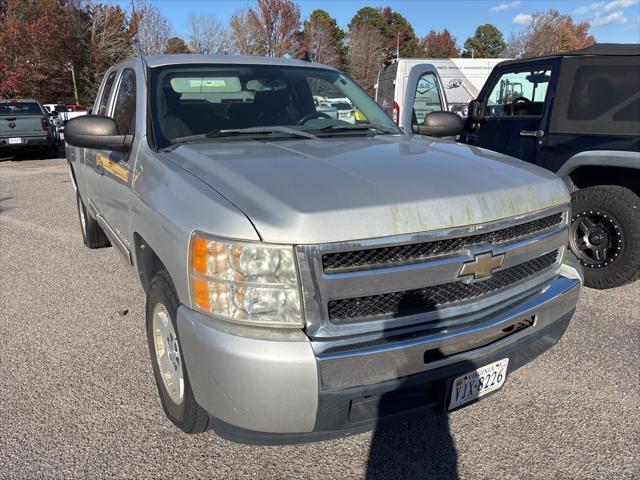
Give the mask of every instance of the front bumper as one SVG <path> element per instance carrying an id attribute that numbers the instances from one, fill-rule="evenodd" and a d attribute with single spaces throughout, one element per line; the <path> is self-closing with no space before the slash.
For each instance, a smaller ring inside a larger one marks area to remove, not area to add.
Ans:
<path id="1" fill-rule="evenodd" d="M 401 340 L 330 353 L 315 354 L 312 342 L 300 331 L 285 334 L 238 326 L 215 320 L 182 306 L 178 309 L 178 326 L 187 370 L 196 400 L 211 416 L 214 429 L 224 437 L 246 443 L 286 443 L 332 437 L 372 428 L 380 419 L 422 408 L 444 408 L 451 378 L 503 358 L 509 357 L 509 373 L 527 363 L 554 345 L 566 330 L 578 302 L 582 281 L 582 272 L 571 254 L 567 254 L 565 261 L 557 277 L 534 295 L 489 316 L 454 330 L 431 332 Z M 505 335 L 504 330 L 523 319 L 533 319 L 533 325 Z"/>

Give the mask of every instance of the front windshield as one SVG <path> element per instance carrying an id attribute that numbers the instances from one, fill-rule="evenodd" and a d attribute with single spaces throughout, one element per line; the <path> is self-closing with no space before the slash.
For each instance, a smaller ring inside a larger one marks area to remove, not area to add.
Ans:
<path id="1" fill-rule="evenodd" d="M 280 132 L 272 132 L 271 138 L 294 137 L 297 131 L 308 132 L 318 136 L 363 135 L 386 133 L 402 133 L 385 113 L 356 83 L 338 71 L 321 68 L 260 65 L 173 65 L 152 70 L 152 89 L 151 104 L 157 148 L 162 148 L 178 143 L 203 140 L 205 134 L 217 133 L 214 138 L 225 138 L 224 130 L 252 129 L 244 134 L 265 137 L 270 127 Z M 345 116 L 339 110 L 353 110 L 353 114 Z M 229 134 L 227 138 L 238 138 Z"/>

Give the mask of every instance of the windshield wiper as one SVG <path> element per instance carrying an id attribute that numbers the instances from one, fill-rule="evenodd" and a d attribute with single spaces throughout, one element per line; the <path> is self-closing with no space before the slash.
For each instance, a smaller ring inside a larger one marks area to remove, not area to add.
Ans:
<path id="1" fill-rule="evenodd" d="M 330 125 L 322 128 L 317 131 L 324 132 L 338 131 L 363 130 L 376 130 L 385 133 L 394 133 L 392 134 L 400 133 L 393 129 L 373 124 L 352 124 L 348 125 Z"/>
<path id="2" fill-rule="evenodd" d="M 238 129 L 225 129 L 215 130 L 207 133 L 182 137 L 176 138 L 172 143 L 172 145 L 185 143 L 196 140 L 212 138 L 220 138 L 247 135 L 264 134 L 283 133 L 293 136 L 311 139 L 317 139 L 318 137 L 308 132 L 289 127 L 281 126 L 267 126 L 263 127 L 254 127 Z"/>

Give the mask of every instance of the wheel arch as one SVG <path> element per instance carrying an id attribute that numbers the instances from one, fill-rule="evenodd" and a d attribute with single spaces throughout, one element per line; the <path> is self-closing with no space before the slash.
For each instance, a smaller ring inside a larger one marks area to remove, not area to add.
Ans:
<path id="1" fill-rule="evenodd" d="M 168 272 L 167 268 L 153 248 L 149 244 L 139 233 L 134 232 L 134 251 L 135 263 L 139 279 L 145 293 L 148 294 L 151 282 L 155 275 L 164 269 Z"/>
<path id="2" fill-rule="evenodd" d="M 571 191 L 575 191 L 584 188 L 602 185 L 615 185 L 628 188 L 640 196 L 640 152 L 616 151 L 601 150 L 603 151 L 594 151 L 580 152 L 572 157 L 556 172 L 565 182 Z"/>

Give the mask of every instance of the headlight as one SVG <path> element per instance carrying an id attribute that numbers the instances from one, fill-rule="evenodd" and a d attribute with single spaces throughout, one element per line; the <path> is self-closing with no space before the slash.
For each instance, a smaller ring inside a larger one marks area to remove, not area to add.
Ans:
<path id="1" fill-rule="evenodd" d="M 292 247 L 278 246 L 236 242 L 211 238 L 197 232 L 192 238 L 190 249 L 190 269 L 191 295 L 194 306 L 200 310 L 235 322 L 274 327 L 302 327 L 303 323 L 301 314 L 298 282 Z"/>

